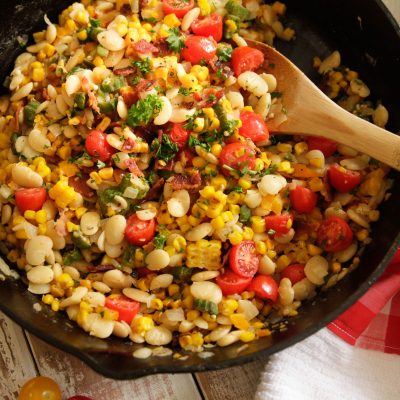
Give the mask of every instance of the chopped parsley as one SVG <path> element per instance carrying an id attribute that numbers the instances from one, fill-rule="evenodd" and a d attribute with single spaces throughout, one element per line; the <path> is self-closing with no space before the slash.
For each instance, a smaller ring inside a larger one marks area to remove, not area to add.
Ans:
<path id="1" fill-rule="evenodd" d="M 243 188 L 239 186 L 236 186 L 232 188 L 231 191 L 231 192 L 242 193 L 243 193 Z"/>
<path id="2" fill-rule="evenodd" d="M 247 19 L 249 19 L 250 13 L 249 11 L 238 2 L 234 0 L 230 0 L 226 3 L 225 7 L 228 12 L 231 16 L 235 17 L 241 21 L 243 21 Z"/>
<path id="3" fill-rule="evenodd" d="M 150 72 L 151 68 L 150 62 L 150 58 L 148 57 L 144 58 L 146 59 L 141 60 L 137 60 L 132 62 L 132 66 L 138 69 L 142 75 L 145 75 Z"/>
<path id="4" fill-rule="evenodd" d="M 159 233 L 159 234 L 156 235 L 153 240 L 153 245 L 154 243 L 155 248 L 159 249 L 163 249 L 165 243 L 167 239 L 168 238 L 164 235 Z"/>
<path id="5" fill-rule="evenodd" d="M 157 159 L 165 161 L 167 163 L 174 158 L 176 154 L 177 154 L 179 149 L 176 143 L 173 143 L 170 139 L 168 135 L 164 134 L 163 133 L 161 144 L 158 139 L 154 139 L 151 145 L 151 150 L 156 150 L 155 156 Z"/>
<path id="6" fill-rule="evenodd" d="M 209 152 L 211 149 L 210 145 L 207 143 L 201 141 L 197 138 L 191 135 L 190 134 L 188 141 L 188 146 L 191 147 L 199 146 L 203 148 L 205 151 Z"/>
<path id="7" fill-rule="evenodd" d="M 188 96 L 192 93 L 190 88 L 180 87 L 178 93 L 183 95 L 184 96 Z"/>
<path id="8" fill-rule="evenodd" d="M 217 51 L 217 56 L 219 60 L 219 61 L 226 62 L 230 61 L 230 58 L 231 60 L 233 50 L 231 46 L 229 45 L 223 45 L 225 46 L 220 46 Z"/>
<path id="9" fill-rule="evenodd" d="M 267 234 L 272 236 L 273 235 L 277 232 L 273 229 L 269 229 L 267 232 Z"/>
<path id="10" fill-rule="evenodd" d="M 162 107 L 162 102 L 157 95 L 151 94 L 144 99 L 140 100 L 135 104 L 131 106 L 128 112 L 127 123 L 129 126 L 134 127 L 148 124 L 153 118 L 157 116 L 160 111 Z"/>
<path id="11" fill-rule="evenodd" d="M 178 53 L 185 47 L 184 40 L 180 32 L 179 28 L 175 27 L 168 30 L 169 35 L 166 40 L 168 44 L 169 49 L 176 53 Z"/>
<path id="12" fill-rule="evenodd" d="M 251 210 L 247 205 L 242 205 L 240 208 L 240 212 L 239 221 L 243 223 L 247 223 L 250 219 L 252 215 Z"/>
<path id="13" fill-rule="evenodd" d="M 97 168 L 101 169 L 105 167 L 106 165 L 103 161 L 99 160 L 97 162 Z"/>

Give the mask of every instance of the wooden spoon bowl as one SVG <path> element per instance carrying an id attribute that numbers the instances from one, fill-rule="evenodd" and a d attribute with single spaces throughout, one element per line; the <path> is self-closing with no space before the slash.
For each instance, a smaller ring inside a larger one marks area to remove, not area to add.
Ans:
<path id="1" fill-rule="evenodd" d="M 276 133 L 310 135 L 323 137 L 351 147 L 376 159 L 400 171 L 400 137 L 360 118 L 343 109 L 330 99 L 293 63 L 275 49 L 263 43 L 251 40 L 247 40 L 248 45 L 258 49 L 263 52 L 265 59 L 262 69 L 276 77 L 278 90 L 283 93 L 282 101 L 288 112 L 288 119 L 279 125 L 275 124 L 273 118 L 268 124 L 270 131 Z"/>

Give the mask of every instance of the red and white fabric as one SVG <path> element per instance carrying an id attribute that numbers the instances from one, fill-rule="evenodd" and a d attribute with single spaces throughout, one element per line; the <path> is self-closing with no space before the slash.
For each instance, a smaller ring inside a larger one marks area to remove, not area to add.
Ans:
<path id="1" fill-rule="evenodd" d="M 400 248 L 381 278 L 369 290 L 365 295 L 336 320 L 320 331 L 303 341 L 271 357 L 261 377 L 256 396 L 256 400 L 307 400 L 311 399 L 326 400 L 400 400 Z"/>

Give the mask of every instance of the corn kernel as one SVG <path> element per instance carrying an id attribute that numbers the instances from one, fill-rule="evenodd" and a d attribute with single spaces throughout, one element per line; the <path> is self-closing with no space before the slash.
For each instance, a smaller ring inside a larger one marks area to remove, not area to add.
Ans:
<path id="1" fill-rule="evenodd" d="M 200 316 L 200 312 L 197 310 L 191 310 L 189 311 L 188 311 L 186 315 L 186 319 L 189 321 L 193 321 Z"/>
<path id="2" fill-rule="evenodd" d="M 99 171 L 99 174 L 100 178 L 105 179 L 103 180 L 108 180 L 112 179 L 113 175 L 113 168 L 109 167 L 110 168 L 104 168 Z"/>
<path id="3" fill-rule="evenodd" d="M 88 22 L 88 17 L 86 13 L 82 11 L 79 11 L 75 16 L 75 21 L 83 25 L 87 24 Z"/>
<path id="4" fill-rule="evenodd" d="M 363 229 L 359 230 L 356 234 L 356 236 L 359 241 L 363 241 L 367 239 L 369 235 L 369 233 L 367 229 Z"/>
<path id="5" fill-rule="evenodd" d="M 74 282 L 72 278 L 69 274 L 65 273 L 63 273 L 57 277 L 56 278 L 56 282 L 58 282 L 62 288 L 69 288 L 74 286 Z"/>
<path id="6" fill-rule="evenodd" d="M 144 334 L 148 331 L 154 327 L 154 322 L 150 317 L 144 316 L 133 320 L 132 323 L 132 328 L 135 333 Z"/>
<path id="7" fill-rule="evenodd" d="M 206 164 L 206 161 L 201 157 L 194 157 L 192 161 L 193 166 L 196 168 L 204 168 Z"/>
<path id="8" fill-rule="evenodd" d="M 240 334 L 239 338 L 241 341 L 246 343 L 255 340 L 255 333 L 251 331 L 245 331 Z"/>
<path id="9" fill-rule="evenodd" d="M 201 333 L 197 332 L 192 334 L 191 333 L 192 345 L 198 347 L 203 346 L 204 340 Z"/>
<path id="10" fill-rule="evenodd" d="M 277 259 L 276 263 L 279 270 L 281 270 L 286 267 L 290 264 L 291 260 L 287 255 L 282 255 Z"/>
<path id="11" fill-rule="evenodd" d="M 167 15 L 166 15 L 163 20 L 164 24 L 165 24 L 172 28 L 175 27 L 179 27 L 181 24 L 181 22 L 174 13 L 172 13 Z"/>
<path id="12" fill-rule="evenodd" d="M 45 223 L 39 223 L 38 226 L 38 235 L 45 235 L 47 232 L 47 227 Z"/>
<path id="13" fill-rule="evenodd" d="M 82 30 L 77 33 L 77 38 L 82 41 L 86 40 L 88 36 L 86 30 Z"/>
<path id="14" fill-rule="evenodd" d="M 308 151 L 308 146 L 306 142 L 297 142 L 294 147 L 295 153 L 296 155 L 300 155 Z"/>
<path id="15" fill-rule="evenodd" d="M 222 229 L 225 225 L 225 223 L 222 217 L 220 216 L 217 217 L 211 220 L 211 225 L 215 230 Z"/>
<path id="16" fill-rule="evenodd" d="M 194 75 L 190 74 L 184 74 L 180 79 L 181 82 L 184 88 L 190 88 L 194 85 L 198 84 L 198 80 L 197 79 Z"/>
<path id="17" fill-rule="evenodd" d="M 48 305 L 49 305 L 53 302 L 54 298 L 53 295 L 49 294 L 47 294 L 42 296 L 42 302 Z"/>
<path id="18" fill-rule="evenodd" d="M 262 329 L 258 331 L 257 332 L 257 336 L 260 337 L 266 337 L 271 335 L 271 331 L 268 329 Z"/>
<path id="19" fill-rule="evenodd" d="M 236 231 L 234 231 L 228 235 L 228 238 L 231 244 L 233 245 L 237 245 L 243 240 L 243 236 L 240 232 Z"/>
<path id="20" fill-rule="evenodd" d="M 238 308 L 238 303 L 236 300 L 232 299 L 226 299 L 221 302 L 219 306 L 219 309 L 222 314 L 226 316 L 229 316 L 235 312 Z"/>
<path id="21" fill-rule="evenodd" d="M 281 142 L 276 145 L 278 151 L 282 153 L 291 153 L 292 151 L 292 145 L 288 143 L 281 143 Z"/>
<path id="22" fill-rule="evenodd" d="M 246 190 L 251 188 L 252 186 L 252 182 L 248 179 L 242 177 L 242 178 L 239 179 L 238 183 L 242 188 Z"/>
<path id="23" fill-rule="evenodd" d="M 34 220 L 36 215 L 36 212 L 32 210 L 27 210 L 24 212 L 24 216 L 27 220 L 28 219 Z"/>
<path id="24" fill-rule="evenodd" d="M 79 226 L 69 221 L 67 223 L 67 228 L 68 232 L 78 231 L 77 230 L 79 229 Z"/>
<path id="25" fill-rule="evenodd" d="M 46 223 L 47 219 L 47 214 L 46 210 L 43 209 L 36 212 L 35 219 L 37 223 L 42 224 Z"/>
<path id="26" fill-rule="evenodd" d="M 206 214 L 208 218 L 215 218 L 221 214 L 223 210 L 224 205 L 220 203 L 218 204 L 213 204 L 211 208 L 211 206 L 207 208 Z"/>
<path id="27" fill-rule="evenodd" d="M 26 229 L 21 229 L 15 232 L 15 237 L 18 239 L 28 239 L 28 236 L 26 231 L 24 230 Z"/>
<path id="28" fill-rule="evenodd" d="M 205 122 L 204 118 L 200 117 L 196 117 L 193 123 L 193 131 L 196 132 L 201 132 L 203 131 L 205 126 Z"/>
<path id="29" fill-rule="evenodd" d="M 220 122 L 218 118 L 213 118 L 211 121 L 211 122 L 208 128 L 210 130 L 214 130 L 219 129 L 220 125 Z"/>
<path id="30" fill-rule="evenodd" d="M 104 65 L 104 61 L 103 60 L 100 56 L 96 56 L 93 60 L 93 64 L 97 67 L 100 67 Z"/>
<path id="31" fill-rule="evenodd" d="M 261 217 L 257 216 L 252 216 L 251 219 L 252 227 L 251 225 L 252 230 L 256 233 L 261 233 L 265 232 L 266 228 L 265 223 L 265 219 Z"/>
<path id="32" fill-rule="evenodd" d="M 179 342 L 180 346 L 184 349 L 188 346 L 192 345 L 192 340 L 191 335 L 183 335 L 179 337 Z"/>
<path id="33" fill-rule="evenodd" d="M 215 118 L 215 113 L 214 109 L 210 107 L 205 107 L 207 108 L 203 108 L 202 110 L 205 116 L 209 118 L 210 120 L 214 118 Z"/>
<path id="34" fill-rule="evenodd" d="M 263 255 L 267 253 L 267 247 L 265 242 L 261 241 L 256 241 L 255 244 L 256 249 L 259 254 Z"/>
<path id="35" fill-rule="evenodd" d="M 236 313 L 238 314 L 231 314 L 229 317 L 232 323 L 237 329 L 244 330 L 248 329 L 250 327 L 250 323 L 246 320 L 245 315 L 241 313 Z"/>
<path id="36" fill-rule="evenodd" d="M 59 311 L 60 305 L 60 303 L 58 299 L 54 299 L 51 304 L 51 307 L 52 311 L 56 312 Z"/>
<path id="37" fill-rule="evenodd" d="M 32 72 L 32 80 L 36 82 L 40 82 L 44 80 L 45 78 L 45 72 L 43 68 L 34 68 Z"/>
<path id="38" fill-rule="evenodd" d="M 114 310 L 111 310 L 107 308 L 104 308 L 103 312 L 103 317 L 105 320 L 112 321 L 118 320 L 119 316 L 119 315 L 118 311 Z"/>
<path id="39" fill-rule="evenodd" d="M 216 192 L 214 187 L 209 185 L 207 186 L 206 186 L 199 192 L 201 196 L 205 198 L 206 199 L 212 199 L 215 195 Z"/>
<path id="40" fill-rule="evenodd" d="M 380 214 L 379 210 L 371 210 L 370 212 L 369 210 L 368 216 L 370 221 L 374 222 L 379 220 Z"/>
<path id="41" fill-rule="evenodd" d="M 225 22 L 226 28 L 227 26 L 228 31 L 233 32 L 235 32 L 237 29 L 237 25 L 233 20 L 227 19 Z"/>
<path id="42" fill-rule="evenodd" d="M 164 306 L 162 300 L 158 299 L 160 298 L 156 298 L 151 301 L 151 308 L 153 308 L 159 311 L 163 309 Z"/>
<path id="43" fill-rule="evenodd" d="M 292 172 L 293 170 L 289 161 L 283 161 L 279 163 L 278 164 L 277 170 L 280 172 Z"/>
<path id="44" fill-rule="evenodd" d="M 65 24 L 66 28 L 67 28 L 71 31 L 75 30 L 76 29 L 76 25 L 74 21 L 72 19 L 68 19 Z"/>
<path id="45" fill-rule="evenodd" d="M 179 285 L 175 284 L 170 284 L 168 288 L 168 292 L 169 296 L 173 296 L 178 293 L 179 293 L 180 289 Z"/>

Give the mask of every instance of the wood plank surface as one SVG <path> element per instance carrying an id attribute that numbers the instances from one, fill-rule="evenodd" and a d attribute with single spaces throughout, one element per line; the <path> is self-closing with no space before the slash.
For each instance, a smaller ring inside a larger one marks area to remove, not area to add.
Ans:
<path id="1" fill-rule="evenodd" d="M 138 399 L 161 400 L 202 400 L 191 374 L 160 374 L 129 381 L 117 381 L 103 377 L 87 366 L 80 360 L 51 346 L 28 333 L 28 337 L 40 374 L 53 378 L 60 385 L 63 395 L 66 397 L 78 394 L 90 396 L 97 400 L 127 400 Z"/>

